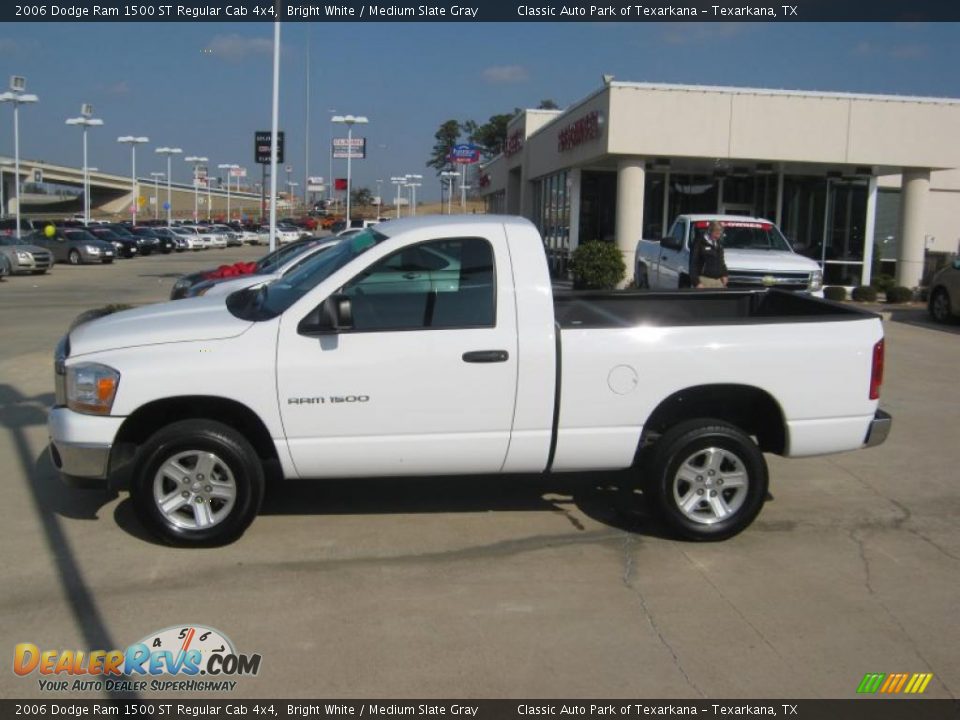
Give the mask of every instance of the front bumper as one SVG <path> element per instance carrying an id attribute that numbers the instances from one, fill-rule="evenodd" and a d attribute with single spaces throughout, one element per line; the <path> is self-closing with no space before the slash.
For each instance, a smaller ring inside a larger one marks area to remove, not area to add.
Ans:
<path id="1" fill-rule="evenodd" d="M 866 435 L 864 443 L 864 447 L 873 447 L 882 444 L 886 439 L 890 431 L 892 424 L 892 416 L 882 410 L 877 409 L 874 419 L 871 422 Z"/>
<path id="2" fill-rule="evenodd" d="M 48 418 L 48 431 L 50 442 L 50 456 L 55 467 L 68 478 L 82 478 L 106 481 L 108 475 L 110 455 L 117 432 L 124 421 L 122 417 L 107 417 L 86 415 L 75 412 L 65 407 L 51 407 Z"/>

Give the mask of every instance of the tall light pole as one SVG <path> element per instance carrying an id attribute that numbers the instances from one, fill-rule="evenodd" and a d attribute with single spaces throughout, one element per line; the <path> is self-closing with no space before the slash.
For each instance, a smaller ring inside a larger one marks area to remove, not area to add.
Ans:
<path id="1" fill-rule="evenodd" d="M 90 187 L 87 142 L 87 129 L 90 127 L 103 125 L 103 120 L 92 117 L 93 107 L 91 104 L 82 104 L 80 117 L 72 118 L 66 120 L 66 124 L 71 125 L 77 125 L 82 127 L 83 147 L 83 171 L 84 193 L 84 223 L 88 224 L 90 220 Z"/>
<path id="2" fill-rule="evenodd" d="M 38 98 L 35 94 L 25 94 L 26 79 L 21 76 L 10 76 L 10 91 L 0 94 L 0 102 L 12 102 L 14 109 L 14 140 L 15 158 L 14 162 L 16 205 L 16 224 L 15 234 L 19 237 L 21 229 L 21 183 L 19 159 L 19 146 L 18 113 L 19 105 L 37 102 Z"/>
<path id="3" fill-rule="evenodd" d="M 120 143 L 130 144 L 131 148 L 132 167 L 131 176 L 131 202 L 132 224 L 136 227 L 137 211 L 137 204 L 138 198 L 136 176 L 136 145 L 148 142 L 149 138 L 141 136 L 123 136 L 116 139 Z"/>
<path id="4" fill-rule="evenodd" d="M 395 218 L 399 218 L 400 214 L 401 196 L 402 188 L 406 183 L 406 178 L 404 177 L 393 176 L 389 181 L 397 186 L 396 207 Z"/>
<path id="5" fill-rule="evenodd" d="M 382 213 L 382 203 L 381 188 L 383 181 L 382 179 L 376 179 L 377 189 L 377 220 L 379 221 L 380 217 Z"/>
<path id="6" fill-rule="evenodd" d="M 150 175 L 154 178 L 155 186 L 154 204 L 155 214 L 155 220 L 159 219 L 160 202 L 159 199 L 159 179 L 166 176 L 164 172 L 151 172 Z"/>
<path id="7" fill-rule="evenodd" d="M 172 204 L 171 181 L 172 174 L 171 159 L 173 155 L 183 153 L 180 148 L 163 147 L 155 149 L 155 153 L 162 155 L 166 155 L 167 159 L 167 171 L 166 175 L 167 183 L 167 206 L 166 210 L 167 218 L 167 226 L 171 226 Z"/>
<path id="8" fill-rule="evenodd" d="M 411 187 L 411 216 L 416 216 L 416 188 L 423 184 L 419 182 L 413 182 L 422 179 L 422 175 L 418 174 L 407 174 L 405 177 L 407 187 Z"/>
<path id="9" fill-rule="evenodd" d="M 278 18 L 274 23 L 273 61 L 272 86 L 271 128 L 270 171 L 270 204 L 269 227 L 269 249 L 272 253 L 277 248 L 276 231 L 276 219 L 277 172 L 279 129 L 279 93 L 281 25 Z"/>
<path id="10" fill-rule="evenodd" d="M 448 215 L 452 214 L 452 199 L 454 180 L 459 177 L 459 173 L 452 171 L 443 171 L 440 176 L 448 181 L 447 208 L 447 213 Z"/>
<path id="11" fill-rule="evenodd" d="M 345 218 L 347 227 L 350 228 L 351 194 L 351 161 L 353 152 L 352 147 L 352 128 L 354 124 L 365 124 L 369 122 L 365 116 L 359 116 L 347 115 L 343 116 L 333 116 L 330 122 L 347 125 L 348 129 L 347 160 L 347 180 L 346 203 L 346 213 Z"/>
<path id="12" fill-rule="evenodd" d="M 329 174 L 327 186 L 327 198 L 328 202 L 332 200 L 333 186 L 334 182 L 332 169 L 333 165 L 333 126 L 331 122 L 330 131 L 330 139 L 328 151 L 329 157 Z M 328 113 L 336 113 L 336 109 L 328 109 Z"/>
<path id="13" fill-rule="evenodd" d="M 199 166 L 208 162 L 208 158 L 206 157 L 194 156 L 184 157 L 186 163 L 191 163 L 193 166 L 193 180 L 195 203 L 193 218 L 194 218 L 194 223 L 198 222 L 199 216 L 199 207 L 198 202 L 199 198 L 198 191 L 199 187 L 198 182 L 198 170 Z"/>
<path id="14" fill-rule="evenodd" d="M 231 172 L 236 169 L 239 169 L 239 165 L 235 164 L 219 164 L 218 168 L 222 170 L 225 169 L 228 171 L 227 178 L 227 222 L 230 222 L 231 218 L 231 200 L 230 189 Z"/>

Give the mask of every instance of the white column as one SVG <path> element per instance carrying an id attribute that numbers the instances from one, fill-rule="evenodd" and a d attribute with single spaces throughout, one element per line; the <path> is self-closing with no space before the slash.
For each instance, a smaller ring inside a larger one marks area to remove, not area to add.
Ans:
<path id="1" fill-rule="evenodd" d="M 868 189 L 864 229 L 864 242 L 863 263 L 861 279 L 861 285 L 869 285 L 871 281 L 874 247 L 875 220 L 877 200 L 877 178 L 871 176 L 868 182 Z"/>
<path id="2" fill-rule="evenodd" d="M 627 158 L 618 162 L 617 179 L 616 234 L 616 243 L 623 256 L 627 274 L 622 286 L 626 286 L 631 280 L 630 269 L 633 265 L 636 246 L 642 235 L 645 186 L 645 162 L 639 158 Z"/>
<path id="3" fill-rule="evenodd" d="M 924 267 L 926 206 L 929 189 L 930 175 L 929 169 L 905 169 L 902 178 L 900 217 L 899 247 L 896 284 L 911 288 L 919 286 Z"/>

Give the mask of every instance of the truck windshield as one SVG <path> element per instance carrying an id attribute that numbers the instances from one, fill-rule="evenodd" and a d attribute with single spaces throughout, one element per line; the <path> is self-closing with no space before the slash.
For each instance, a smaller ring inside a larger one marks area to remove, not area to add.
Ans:
<path id="1" fill-rule="evenodd" d="M 769 223 L 731 223 L 723 222 L 724 233 L 721 240 L 722 247 L 729 249 L 770 250 L 791 252 L 792 249 L 786 239 L 774 225 Z"/>
<path id="2" fill-rule="evenodd" d="M 227 297 L 226 308 L 237 318 L 250 321 L 261 321 L 273 319 L 284 312 L 297 301 L 329 276 L 371 248 L 388 238 L 370 229 L 342 240 L 328 250 L 317 255 L 298 269 L 275 281 L 238 291 Z"/>

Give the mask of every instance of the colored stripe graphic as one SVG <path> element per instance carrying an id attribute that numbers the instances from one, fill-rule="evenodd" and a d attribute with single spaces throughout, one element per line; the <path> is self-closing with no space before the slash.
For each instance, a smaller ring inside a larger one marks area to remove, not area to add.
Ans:
<path id="1" fill-rule="evenodd" d="M 856 692 L 862 694 L 872 694 L 876 693 L 885 694 L 921 694 L 925 691 L 933 677 L 933 673 L 895 673 L 891 674 L 879 673 L 866 673 L 857 688 Z"/>
<path id="2" fill-rule="evenodd" d="M 864 677 L 857 689 L 857 693 L 864 693 L 871 694 L 877 692 L 886 675 L 882 673 L 867 673 Z"/>

